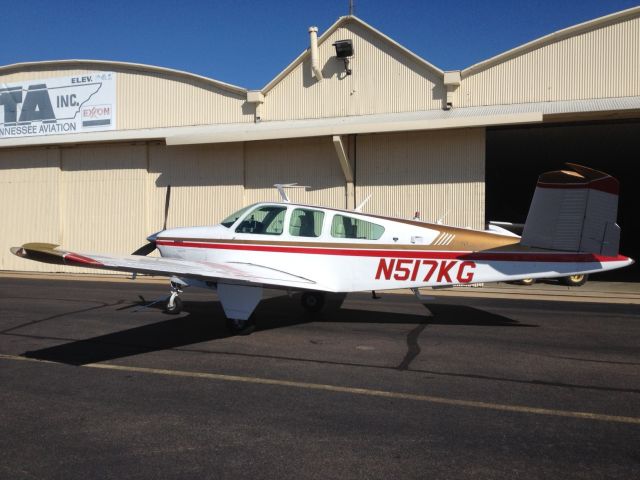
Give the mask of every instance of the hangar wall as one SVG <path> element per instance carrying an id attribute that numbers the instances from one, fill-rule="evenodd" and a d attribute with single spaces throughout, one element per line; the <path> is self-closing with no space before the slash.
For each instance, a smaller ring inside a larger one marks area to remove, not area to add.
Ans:
<path id="1" fill-rule="evenodd" d="M 188 225 L 204 225 L 216 223 L 243 204 L 244 159 L 242 143 L 169 147 L 160 143 L 155 143 L 148 146 L 148 175 L 146 180 L 148 221 L 147 222 L 147 234 L 160 230 L 163 226 L 167 186 L 171 185 L 170 207 L 167 222 L 169 227 Z"/>
<path id="2" fill-rule="evenodd" d="M 357 146 L 356 189 L 356 202 L 362 201 L 371 193 L 371 198 L 365 211 L 408 218 L 412 218 L 416 211 L 420 212 L 422 220 L 434 222 L 442 218 L 444 223 L 461 227 L 484 228 L 485 129 L 471 129 L 430 132 L 409 132 L 358 136 Z"/>
<path id="3" fill-rule="evenodd" d="M 96 246 L 110 243 L 129 250 L 134 244 L 136 238 L 141 244 L 149 233 L 145 231 L 146 208 L 145 195 L 146 159 L 145 145 L 128 145 L 95 145 L 61 149 L 59 185 L 60 197 L 59 209 L 60 227 L 60 244 L 68 248 L 84 251 L 96 251 Z M 30 240 L 38 240 L 37 236 Z"/>
<path id="4" fill-rule="evenodd" d="M 277 183 L 296 183 L 311 187 L 308 191 L 301 189 L 290 189 L 287 193 L 291 201 L 329 206 L 336 208 L 346 208 L 344 178 L 339 166 L 331 139 L 326 137 L 318 137 L 289 140 L 281 140 L 257 142 L 249 142 L 245 144 L 245 191 L 244 200 L 245 204 L 261 201 L 280 201 L 280 197 L 273 185 Z"/>
<path id="5" fill-rule="evenodd" d="M 579 31 L 558 32 L 489 60 L 463 70 L 461 84 L 456 93 L 458 106 L 463 107 L 549 101 L 632 96 L 640 95 L 640 11 L 631 17 L 627 15 L 603 23 L 591 22 L 583 29 L 576 27 Z"/>
<path id="6" fill-rule="evenodd" d="M 40 271 L 52 271 L 51 265 L 31 261 L 32 265 L 26 265 L 8 251 L 10 247 L 21 245 L 25 238 L 48 243 L 59 243 L 61 222 L 60 217 L 60 154 L 58 149 L 31 148 L 27 149 L 0 149 L 0 204 L 4 205 L 0 230 L 0 269 Z"/>

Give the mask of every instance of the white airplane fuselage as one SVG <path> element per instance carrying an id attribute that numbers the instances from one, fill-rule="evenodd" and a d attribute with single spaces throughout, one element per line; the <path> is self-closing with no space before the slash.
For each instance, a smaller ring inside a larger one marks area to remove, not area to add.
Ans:
<path id="1" fill-rule="evenodd" d="M 448 286 L 536 278 L 562 277 L 579 273 L 592 273 L 623 267 L 634 262 L 623 255 L 609 257 L 587 253 L 572 253 L 528 248 L 519 244 L 519 238 L 487 232 L 362 214 L 356 212 L 284 203 L 260 203 L 252 207 L 269 206 L 286 208 L 280 234 L 249 233 L 241 231 L 238 226 L 251 214 L 251 209 L 230 226 L 190 227 L 166 230 L 158 234 L 155 242 L 163 258 L 202 262 L 256 265 L 314 281 L 304 285 L 304 289 L 338 292 Z M 383 227 L 384 232 L 377 240 L 335 236 L 332 220 L 335 215 L 344 216 Z M 309 209 L 323 214 L 322 226 L 317 226 L 318 236 L 291 235 L 289 226 L 295 209 Z"/>

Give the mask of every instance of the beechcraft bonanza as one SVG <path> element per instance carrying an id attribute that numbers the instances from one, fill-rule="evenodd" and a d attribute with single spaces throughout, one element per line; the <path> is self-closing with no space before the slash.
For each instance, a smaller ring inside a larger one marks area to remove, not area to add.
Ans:
<path id="1" fill-rule="evenodd" d="M 216 225 L 165 229 L 148 237 L 148 243 L 130 255 L 121 256 L 65 251 L 52 244 L 30 243 L 10 249 L 15 255 L 42 262 L 170 277 L 171 292 L 166 305 L 167 312 L 176 313 L 183 307 L 179 295 L 187 285 L 216 290 L 231 329 L 237 333 L 252 329 L 250 317 L 261 299 L 264 286 L 302 293 L 302 303 L 306 310 L 317 311 L 323 306 L 325 293 L 341 293 L 409 288 L 420 298 L 418 288 L 517 280 L 528 278 L 550 278 L 612 270 L 633 264 L 633 260 L 618 253 L 620 229 L 616 223 L 619 185 L 617 180 L 607 174 L 579 165 L 567 164 L 568 169 L 540 175 L 521 237 L 502 232 L 482 231 L 360 213 L 360 209 L 344 210 L 290 203 L 278 184 L 284 202 L 267 202 L 250 205 L 234 213 Z M 161 257 L 146 257 L 157 247 Z"/>

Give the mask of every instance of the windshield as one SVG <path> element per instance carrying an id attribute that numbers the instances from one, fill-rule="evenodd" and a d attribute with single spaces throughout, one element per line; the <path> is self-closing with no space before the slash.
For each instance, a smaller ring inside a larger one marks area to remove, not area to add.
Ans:
<path id="1" fill-rule="evenodd" d="M 230 215 L 226 218 L 220 222 L 220 224 L 227 228 L 229 228 L 248 210 L 252 207 L 252 205 L 248 205 L 250 206 L 245 207 L 238 211 Z"/>
<path id="2" fill-rule="evenodd" d="M 236 228 L 236 232 L 241 233 L 258 234 L 275 235 L 279 235 L 283 233 L 283 225 L 286 212 L 286 207 L 282 206 L 272 206 L 268 205 L 259 207 L 252 211 Z"/>

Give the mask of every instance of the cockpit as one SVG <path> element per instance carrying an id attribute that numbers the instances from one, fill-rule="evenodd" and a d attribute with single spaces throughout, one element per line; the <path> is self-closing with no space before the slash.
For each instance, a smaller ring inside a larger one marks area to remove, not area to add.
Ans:
<path id="1" fill-rule="evenodd" d="M 295 237 L 318 238 L 324 236 L 339 239 L 379 240 L 386 229 L 381 225 L 348 215 L 341 211 L 325 210 L 302 206 L 275 204 L 259 204 L 246 207 L 234 213 L 222 221 L 221 225 L 232 230 L 237 234 L 264 235 L 276 236 L 283 235 Z"/>

